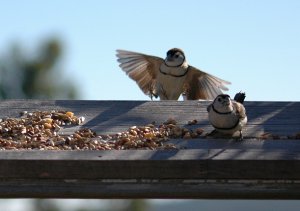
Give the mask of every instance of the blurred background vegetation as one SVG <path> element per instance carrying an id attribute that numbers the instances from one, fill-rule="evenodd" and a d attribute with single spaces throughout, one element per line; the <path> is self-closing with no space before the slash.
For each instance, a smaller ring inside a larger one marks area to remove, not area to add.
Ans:
<path id="1" fill-rule="evenodd" d="M 92 203 L 94 204 L 90 207 L 86 201 L 87 200 L 83 200 L 86 202 L 79 205 L 78 204 L 78 208 L 68 208 L 68 205 L 61 206 L 62 201 L 60 200 L 44 199 L 34 199 L 32 205 L 32 211 L 70 211 L 68 210 L 77 211 L 148 211 L 149 209 L 148 202 L 145 200 L 105 200 L 104 204 L 100 199 L 98 204 Z"/>
<path id="2" fill-rule="evenodd" d="M 15 44 L 8 50 L 6 55 L 0 55 L 0 72 L 1 76 L 0 85 L 0 98 L 5 99 L 13 98 L 16 99 L 33 99 L 31 98 L 40 99 L 77 99 L 79 91 L 71 77 L 73 76 L 68 76 L 64 75 L 63 67 L 61 67 L 60 63 L 63 52 L 63 44 L 57 39 L 53 38 L 45 41 L 38 46 L 32 46 L 37 49 L 22 49 L 22 44 Z M 33 51 L 33 57 L 31 53 L 28 53 Z"/>
<path id="3" fill-rule="evenodd" d="M 0 55 L 0 99 L 6 99 L 79 99 L 80 87 L 76 83 L 72 75 L 66 75 L 61 63 L 63 56 L 63 43 L 58 39 L 52 38 L 41 43 L 37 46 L 33 46 L 34 49 L 23 49 L 21 44 L 14 44 L 7 51 L 8 53 L 4 55 Z M 109 203 L 109 208 L 101 209 L 101 202 L 99 199 L 99 209 L 91 208 L 79 208 L 78 211 L 99 211 L 103 210 L 110 211 L 146 211 L 148 206 L 146 200 L 124 200 L 118 201 L 112 200 L 112 203 Z M 59 211 L 63 210 L 57 202 L 56 204 L 53 200 L 41 199 L 37 199 L 32 201 L 32 207 L 33 211 Z"/>

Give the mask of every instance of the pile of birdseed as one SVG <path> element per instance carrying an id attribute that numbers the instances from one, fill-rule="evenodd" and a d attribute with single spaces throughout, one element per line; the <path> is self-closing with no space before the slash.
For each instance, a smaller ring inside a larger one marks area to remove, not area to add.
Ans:
<path id="1" fill-rule="evenodd" d="M 189 129 L 178 126 L 174 119 L 170 119 L 157 127 L 153 124 L 142 126 L 132 126 L 126 131 L 115 134 L 107 135 L 100 135 L 88 128 L 84 128 L 76 131 L 70 135 L 63 135 L 58 132 L 65 126 L 76 126 L 82 124 L 86 118 L 75 116 L 73 112 L 69 111 L 38 111 L 29 113 L 24 111 L 19 118 L 5 118 L 0 120 L 0 150 L 110 150 L 114 149 L 118 150 L 129 149 L 176 149 L 175 145 L 165 143 L 171 138 L 182 138 L 187 139 L 199 137 L 203 133 L 203 129 L 199 128 L 193 131 Z M 196 119 L 187 124 L 197 124 Z"/>

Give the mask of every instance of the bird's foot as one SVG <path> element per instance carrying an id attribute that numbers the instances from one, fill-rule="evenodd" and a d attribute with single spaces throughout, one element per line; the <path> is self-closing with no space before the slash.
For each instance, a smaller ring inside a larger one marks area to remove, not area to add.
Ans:
<path id="1" fill-rule="evenodd" d="M 241 130 L 240 133 L 238 140 L 237 138 L 238 141 L 243 141 L 243 137 L 244 138 Z"/>

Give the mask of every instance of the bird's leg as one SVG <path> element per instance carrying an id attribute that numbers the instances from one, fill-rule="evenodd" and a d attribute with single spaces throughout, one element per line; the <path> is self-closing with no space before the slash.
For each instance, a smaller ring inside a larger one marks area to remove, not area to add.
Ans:
<path id="1" fill-rule="evenodd" d="M 181 95 L 182 95 L 183 100 L 186 101 L 187 99 L 187 95 L 185 90 Z"/>
<path id="2" fill-rule="evenodd" d="M 149 87 L 149 96 L 151 99 L 152 102 L 153 100 L 153 96 L 156 98 L 158 98 L 158 96 L 155 88 L 153 84 L 150 84 Z"/>
<path id="3" fill-rule="evenodd" d="M 243 141 L 243 137 L 242 130 L 240 130 L 240 132 L 239 141 Z"/>
<path id="4" fill-rule="evenodd" d="M 153 101 L 153 97 L 157 98 L 159 96 L 157 95 L 152 91 L 154 90 L 150 90 L 149 97 L 150 95 L 151 101 Z"/>

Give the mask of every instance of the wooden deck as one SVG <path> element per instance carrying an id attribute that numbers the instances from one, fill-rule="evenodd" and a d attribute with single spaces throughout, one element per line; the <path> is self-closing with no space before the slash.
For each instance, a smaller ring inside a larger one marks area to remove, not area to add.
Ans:
<path id="1" fill-rule="evenodd" d="M 37 150 L 9 151 L 0 151 L 0 198 L 29 198 L 33 197 L 44 198 L 163 198 L 256 199 L 300 199 L 300 142 L 295 135 L 300 132 L 300 102 L 245 102 L 249 122 L 245 130 L 245 140 L 241 142 L 231 139 L 214 139 L 202 138 L 185 140 L 181 139 L 174 139 L 169 141 L 185 149 L 175 150 L 122 150 L 92 151 L 41 151 Z M 0 117 L 17 117 L 21 111 L 54 110 L 66 110 L 74 112 L 78 116 L 85 116 L 85 124 L 79 126 L 64 128 L 62 132 L 66 134 L 73 132 L 81 127 L 88 127 L 100 134 L 108 134 L 121 132 L 134 125 L 140 126 L 155 122 L 159 125 L 171 117 L 177 120 L 178 125 L 189 128 L 203 128 L 205 132 L 209 132 L 213 129 L 208 123 L 206 107 L 210 102 L 202 101 L 157 101 L 153 102 L 143 101 L 50 101 L 28 100 L 9 100 L 0 102 Z M 264 133 L 272 134 L 276 139 L 266 140 L 260 139 Z M 197 125 L 187 125 L 188 120 L 198 119 Z"/>

